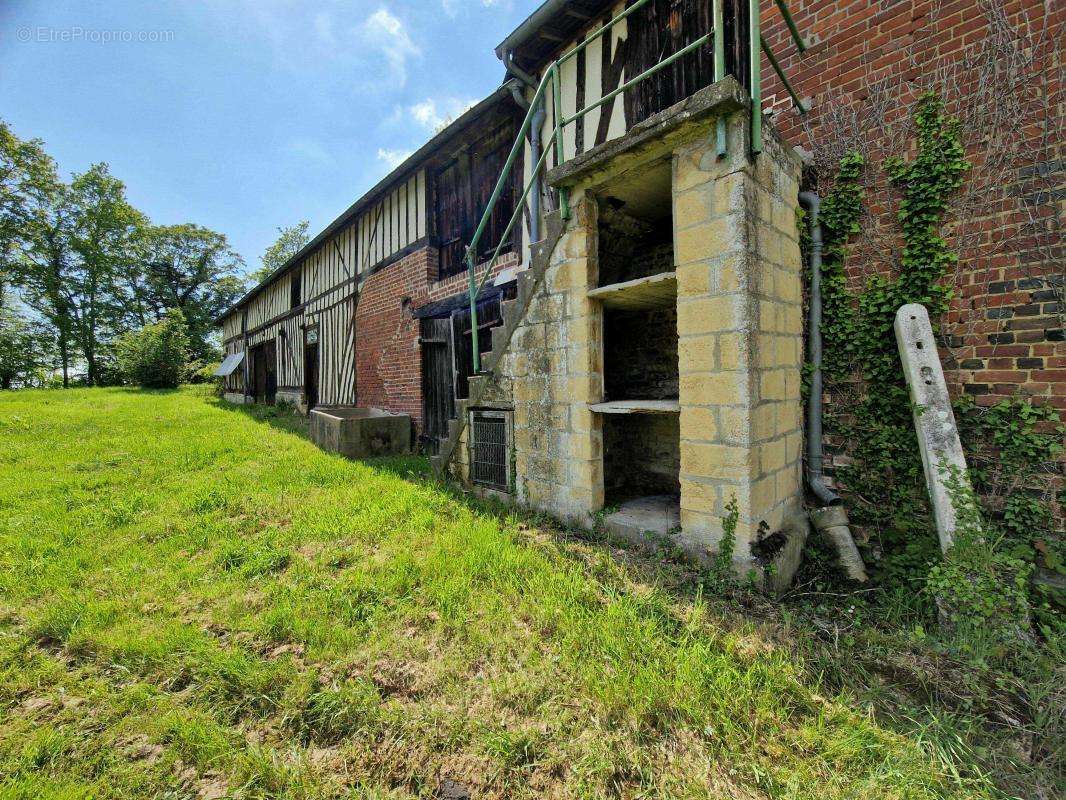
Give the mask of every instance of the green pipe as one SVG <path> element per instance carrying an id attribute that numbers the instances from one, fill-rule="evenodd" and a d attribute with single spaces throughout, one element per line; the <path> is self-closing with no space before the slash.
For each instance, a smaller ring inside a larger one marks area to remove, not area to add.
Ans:
<path id="1" fill-rule="evenodd" d="M 526 186 L 497 245 L 485 271 L 485 275 L 477 286 L 476 295 L 479 295 L 491 275 L 491 271 L 497 260 L 504 245 L 517 222 L 520 218 L 533 185 L 531 180 Z M 533 170 L 533 174 L 539 172 L 546 160 L 555 132 L 549 138 L 548 146 L 544 149 Z"/>
<path id="2" fill-rule="evenodd" d="M 795 105 L 802 114 L 806 114 L 807 109 L 796 93 L 779 64 L 770 47 L 764 38 L 760 36 L 761 48 L 766 54 L 771 65 L 790 95 Z"/>
<path id="3" fill-rule="evenodd" d="M 804 41 L 791 15 L 785 0 L 775 0 L 776 4 L 785 20 L 798 50 L 802 54 L 807 49 L 807 45 Z"/>
<path id="4" fill-rule="evenodd" d="M 723 0 L 713 0 L 713 17 L 712 21 L 714 38 L 714 78 L 716 82 L 723 79 L 726 73 L 725 60 L 724 23 L 722 4 Z"/>
<path id="5" fill-rule="evenodd" d="M 467 257 L 468 273 L 470 277 L 469 291 L 472 323 L 472 344 L 475 349 L 473 360 L 475 371 L 480 371 L 480 353 L 478 347 L 476 324 L 477 317 L 476 306 L 476 299 L 484 288 L 499 257 L 505 242 L 513 230 L 524 209 L 534 182 L 530 181 L 525 187 L 492 256 L 487 264 L 484 275 L 479 283 L 476 279 L 476 265 L 468 252 Z M 535 175 L 543 168 L 552 144 L 552 140 L 556 135 L 557 129 L 550 136 L 531 174 Z"/>
<path id="6" fill-rule="evenodd" d="M 550 69 L 542 79 L 536 91 L 514 144 L 509 154 L 493 192 L 489 199 L 486 209 L 475 231 L 471 246 L 475 251 L 497 201 L 506 183 L 507 178 L 524 144 L 524 140 L 529 130 L 536 106 L 545 93 L 551 73 Z"/>
<path id="7" fill-rule="evenodd" d="M 473 357 L 473 369 L 475 375 L 479 373 L 481 368 L 476 300 L 475 269 L 475 250 L 468 248 L 466 256 L 468 266 L 469 292 Z"/>
<path id="8" fill-rule="evenodd" d="M 761 94 L 760 7 L 759 0 L 749 0 L 749 44 L 751 112 L 751 150 L 754 155 L 762 152 L 762 99 Z"/>
<path id="9" fill-rule="evenodd" d="M 477 323 L 476 296 L 476 255 L 480 241 L 495 206 L 518 157 L 531 124 L 535 109 L 545 93 L 551 72 L 544 76 L 539 84 L 521 127 L 492 193 L 467 250 L 466 257 L 469 278 L 470 304 L 472 331 L 473 362 L 475 373 L 480 371 L 480 358 Z"/>

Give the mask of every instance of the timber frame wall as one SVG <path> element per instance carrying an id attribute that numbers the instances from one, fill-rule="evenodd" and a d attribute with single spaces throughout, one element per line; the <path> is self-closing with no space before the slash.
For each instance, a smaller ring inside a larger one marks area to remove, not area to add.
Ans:
<path id="1" fill-rule="evenodd" d="M 251 352 L 258 344 L 275 342 L 277 399 L 306 408 L 305 349 L 309 335 L 318 339 L 318 406 L 372 406 L 411 416 L 420 432 L 423 417 L 419 320 L 427 306 L 458 306 L 467 289 L 467 274 L 441 270 L 441 258 L 451 259 L 457 243 L 469 239 L 503 163 L 498 142 L 511 146 L 517 108 L 506 86 L 460 118 L 349 209 L 284 266 L 251 291 L 220 318 L 225 354 Z M 246 400 L 245 381 L 251 367 L 249 359 L 225 381 L 225 390 L 231 399 Z M 497 274 L 515 266 L 517 258 L 508 253 L 494 269 Z"/>

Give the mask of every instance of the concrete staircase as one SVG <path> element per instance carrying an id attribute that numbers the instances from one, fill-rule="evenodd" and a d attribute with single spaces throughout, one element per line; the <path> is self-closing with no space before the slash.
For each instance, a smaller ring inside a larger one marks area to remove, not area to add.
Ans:
<path id="1" fill-rule="evenodd" d="M 456 401 L 457 418 L 452 418 L 448 424 L 448 435 L 438 454 L 430 459 L 436 474 L 445 474 L 469 419 L 468 409 L 477 408 L 482 401 L 491 377 L 507 350 L 516 329 L 525 317 L 532 299 L 542 282 L 555 248 L 565 229 L 565 224 L 558 210 L 547 215 L 544 221 L 545 237 L 531 246 L 530 267 L 518 275 L 516 299 L 501 302 L 502 323 L 491 330 L 492 340 L 492 350 L 483 356 L 481 373 L 469 378 L 469 399 Z"/>

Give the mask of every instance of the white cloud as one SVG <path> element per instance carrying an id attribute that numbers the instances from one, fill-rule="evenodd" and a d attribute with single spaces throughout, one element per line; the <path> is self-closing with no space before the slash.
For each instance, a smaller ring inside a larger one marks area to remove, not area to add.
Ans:
<path id="1" fill-rule="evenodd" d="M 377 158 L 381 161 L 386 164 L 390 171 L 397 167 L 411 155 L 413 151 L 395 149 L 379 148 L 377 152 Z"/>
<path id="2" fill-rule="evenodd" d="M 406 108 L 406 116 L 419 125 L 429 131 L 436 132 L 475 105 L 477 101 L 452 97 L 439 100 L 429 98 Z"/>
<path id="3" fill-rule="evenodd" d="M 372 14 L 363 25 L 362 32 L 363 38 L 370 47 L 378 51 L 386 60 L 395 84 L 402 86 L 407 82 L 407 62 L 409 58 L 420 56 L 422 51 L 413 41 L 402 21 L 383 7 Z"/>

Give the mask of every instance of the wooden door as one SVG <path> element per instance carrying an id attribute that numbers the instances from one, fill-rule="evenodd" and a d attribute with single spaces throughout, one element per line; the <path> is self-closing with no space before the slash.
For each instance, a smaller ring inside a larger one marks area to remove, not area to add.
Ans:
<path id="1" fill-rule="evenodd" d="M 447 435 L 448 422 L 455 414 L 454 392 L 452 366 L 450 318 L 422 319 L 421 327 L 422 381 L 423 409 L 423 435 L 431 453 L 436 454 Z"/>
<path id="2" fill-rule="evenodd" d="M 263 344 L 264 380 L 264 392 L 265 402 L 270 405 L 274 405 L 276 401 L 277 385 L 277 357 L 276 340 L 272 339 Z"/>
<path id="3" fill-rule="evenodd" d="M 251 350 L 251 382 L 252 380 L 251 393 L 255 402 L 259 403 L 264 401 L 266 393 L 266 363 L 263 344 L 255 345 Z"/>
<path id="4" fill-rule="evenodd" d="M 319 404 L 319 345 L 316 337 L 314 342 L 305 343 L 304 352 L 304 362 L 305 396 L 308 412 Z"/>

